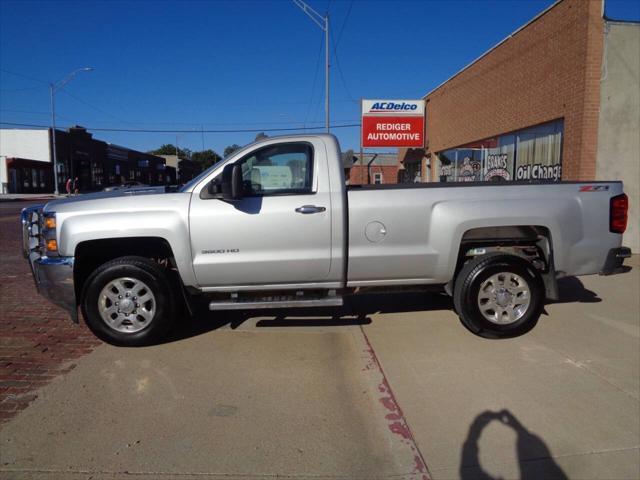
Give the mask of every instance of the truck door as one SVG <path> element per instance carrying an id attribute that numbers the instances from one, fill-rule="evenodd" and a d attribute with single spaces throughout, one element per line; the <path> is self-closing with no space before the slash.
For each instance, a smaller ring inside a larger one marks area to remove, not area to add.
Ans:
<path id="1" fill-rule="evenodd" d="M 235 201 L 224 201 L 215 191 L 222 178 L 221 169 L 213 181 L 213 189 L 209 190 L 208 183 L 203 189 L 204 194 L 193 193 L 190 210 L 190 226 L 192 255 L 195 274 L 201 287 L 211 287 L 292 284 L 323 282 L 329 274 L 331 263 L 331 215 L 326 158 L 323 142 L 282 142 L 261 147 L 247 154 L 237 161 L 242 166 L 243 198 Z"/>

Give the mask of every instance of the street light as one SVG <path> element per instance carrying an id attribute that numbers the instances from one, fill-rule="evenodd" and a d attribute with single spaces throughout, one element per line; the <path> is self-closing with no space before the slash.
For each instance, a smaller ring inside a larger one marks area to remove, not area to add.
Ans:
<path id="1" fill-rule="evenodd" d="M 56 139 L 55 112 L 54 96 L 56 92 L 69 82 L 77 74 L 84 71 L 92 71 L 93 67 L 82 67 L 84 68 L 79 68 L 73 71 L 61 80 L 55 83 L 49 83 L 50 89 L 51 108 L 52 120 L 52 141 L 53 159 L 54 181 L 54 194 L 59 195 L 58 181 L 57 162 Z"/>
<path id="2" fill-rule="evenodd" d="M 312 21 L 322 29 L 325 34 L 325 123 L 327 132 L 330 132 L 330 121 L 329 98 L 329 81 L 330 83 L 329 72 L 330 64 L 329 57 L 329 17 L 328 13 L 323 17 L 302 0 L 293 0 L 294 4 L 306 13 Z"/>

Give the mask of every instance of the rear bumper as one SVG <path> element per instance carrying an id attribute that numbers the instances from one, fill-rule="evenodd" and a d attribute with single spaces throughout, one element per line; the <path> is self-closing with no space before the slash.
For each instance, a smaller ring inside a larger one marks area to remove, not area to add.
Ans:
<path id="1" fill-rule="evenodd" d="M 600 270 L 600 275 L 609 275 L 618 273 L 622 273 L 625 269 L 623 265 L 624 259 L 631 257 L 631 252 L 630 248 L 626 247 L 617 247 L 609 250 L 605 263 L 601 271 Z"/>

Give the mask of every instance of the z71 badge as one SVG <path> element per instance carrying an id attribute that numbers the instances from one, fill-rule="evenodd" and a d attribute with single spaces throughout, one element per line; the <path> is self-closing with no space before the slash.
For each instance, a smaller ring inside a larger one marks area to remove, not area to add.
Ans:
<path id="1" fill-rule="evenodd" d="M 582 192 L 593 192 L 608 191 L 610 186 L 606 185 L 581 185 L 579 191 Z"/>

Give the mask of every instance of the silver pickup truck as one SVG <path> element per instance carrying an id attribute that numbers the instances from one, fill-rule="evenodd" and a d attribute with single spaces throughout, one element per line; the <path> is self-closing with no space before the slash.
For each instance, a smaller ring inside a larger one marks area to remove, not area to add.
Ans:
<path id="1" fill-rule="evenodd" d="M 557 278 L 568 275 L 607 274 L 618 272 L 630 251 L 620 245 L 627 221 L 627 199 L 621 182 L 602 182 L 445 184 L 441 183 L 373 186 L 346 186 L 338 141 L 330 134 L 273 137 L 246 146 L 177 190 L 161 188 L 87 194 L 22 210 L 24 255 L 29 259 L 39 293 L 66 309 L 77 322 L 79 306 L 87 324 L 100 339 L 117 345 L 141 345 L 158 341 L 166 334 L 183 306 L 190 312 L 200 305 L 217 310 L 340 306 L 347 295 L 410 289 L 439 290 L 452 296 L 455 309 L 464 325 L 473 333 L 488 338 L 510 337 L 524 334 L 536 324 L 546 299 L 557 299 Z"/>

